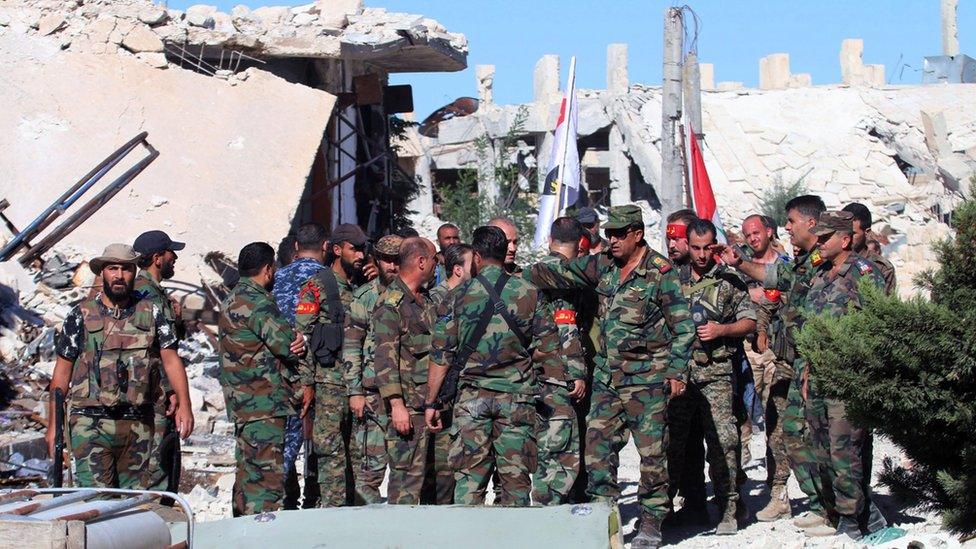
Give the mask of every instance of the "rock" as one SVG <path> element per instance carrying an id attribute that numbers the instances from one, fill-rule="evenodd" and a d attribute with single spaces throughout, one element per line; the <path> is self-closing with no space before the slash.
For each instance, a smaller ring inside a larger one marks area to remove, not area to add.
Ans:
<path id="1" fill-rule="evenodd" d="M 318 20 L 319 16 L 313 13 L 299 13 L 294 15 L 292 19 L 292 24 L 299 26 L 305 26 L 310 24 Z"/>
<path id="2" fill-rule="evenodd" d="M 280 6 L 274 7 L 263 6 L 252 11 L 247 15 L 247 18 L 260 24 L 266 28 L 269 28 L 284 24 L 290 19 L 291 15 L 289 8 Z"/>
<path id="3" fill-rule="evenodd" d="M 200 5 L 193 5 L 186 9 L 185 16 L 186 22 L 190 25 L 203 28 L 213 29 L 215 25 L 214 15 L 217 11 L 216 6 Z"/>
<path id="4" fill-rule="evenodd" d="M 109 41 L 112 34 L 116 27 L 116 18 L 111 16 L 100 17 L 90 24 L 86 29 L 87 34 L 90 41 L 97 44 L 105 43 Z"/>
<path id="5" fill-rule="evenodd" d="M 141 24 L 137 24 L 126 34 L 121 43 L 122 47 L 133 53 L 148 52 L 164 52 L 164 47 L 163 42 L 147 25 Z"/>
<path id="6" fill-rule="evenodd" d="M 168 62 L 164 53 L 158 52 L 141 52 L 136 54 L 136 57 L 154 68 L 163 69 L 168 67 Z"/>
<path id="7" fill-rule="evenodd" d="M 37 31 L 39 35 L 46 36 L 52 34 L 62 29 L 66 26 L 66 21 L 63 15 L 57 12 L 53 12 L 40 18 L 38 22 Z"/>
<path id="8" fill-rule="evenodd" d="M 161 24 L 165 22 L 169 19 L 169 14 L 163 7 L 155 6 L 148 7 L 140 11 L 137 18 L 144 23 L 153 26 Z"/>

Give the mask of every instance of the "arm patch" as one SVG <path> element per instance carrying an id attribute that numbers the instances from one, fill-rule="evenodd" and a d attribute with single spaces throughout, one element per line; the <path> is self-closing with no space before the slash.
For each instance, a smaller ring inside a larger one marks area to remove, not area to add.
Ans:
<path id="1" fill-rule="evenodd" d="M 660 256 L 655 256 L 652 260 L 652 262 L 658 269 L 662 274 L 669 272 L 672 268 L 671 263 Z"/>
<path id="2" fill-rule="evenodd" d="M 576 325 L 576 312 L 570 309 L 557 309 L 554 314 L 554 318 L 555 324 L 560 325 Z"/>

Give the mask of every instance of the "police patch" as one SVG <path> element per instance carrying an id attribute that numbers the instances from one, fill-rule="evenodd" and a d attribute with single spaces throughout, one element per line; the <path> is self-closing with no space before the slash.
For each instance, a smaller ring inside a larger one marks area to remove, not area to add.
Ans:
<path id="1" fill-rule="evenodd" d="M 296 314 L 302 315 L 309 314 L 315 314 L 319 312 L 320 308 L 318 302 L 302 302 L 297 305 L 296 310 Z"/>
<path id="2" fill-rule="evenodd" d="M 554 320 L 555 324 L 560 325 L 576 325 L 576 315 L 575 311 L 568 309 L 560 309 L 555 311 L 554 316 Z"/>
<path id="3" fill-rule="evenodd" d="M 658 269 L 662 274 L 667 272 L 671 270 L 672 265 L 662 257 L 656 255 L 652 260 L 652 262 Z"/>

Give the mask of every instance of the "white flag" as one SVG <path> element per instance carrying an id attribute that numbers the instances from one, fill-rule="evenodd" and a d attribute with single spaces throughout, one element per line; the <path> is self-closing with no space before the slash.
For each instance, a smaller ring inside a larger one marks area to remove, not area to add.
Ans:
<path id="1" fill-rule="evenodd" d="M 552 153 L 550 157 L 550 164 L 540 202 L 534 245 L 535 249 L 543 249 L 547 247 L 552 222 L 577 202 L 580 186 L 580 163 L 577 145 L 577 130 L 578 106 L 575 94 L 575 56 L 571 60 L 565 95 L 562 101 L 554 136 Z"/>

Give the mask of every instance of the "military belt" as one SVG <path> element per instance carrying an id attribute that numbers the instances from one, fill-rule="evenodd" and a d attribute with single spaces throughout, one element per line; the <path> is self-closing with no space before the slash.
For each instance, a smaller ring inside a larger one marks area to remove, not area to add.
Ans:
<path id="1" fill-rule="evenodd" d="M 72 414 L 85 416 L 95 419 L 130 420 L 151 421 L 154 415 L 153 404 L 146 404 L 139 406 L 135 406 L 131 404 L 121 404 L 113 406 L 98 406 L 76 407 L 72 409 Z"/>

